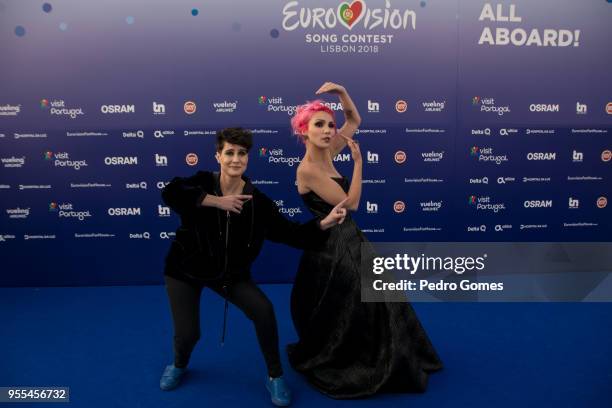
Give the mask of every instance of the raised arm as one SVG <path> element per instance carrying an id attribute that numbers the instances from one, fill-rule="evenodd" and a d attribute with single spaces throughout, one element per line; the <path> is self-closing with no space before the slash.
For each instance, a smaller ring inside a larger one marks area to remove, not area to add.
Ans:
<path id="1" fill-rule="evenodd" d="M 337 94 L 342 104 L 345 120 L 344 124 L 338 131 L 338 133 L 350 139 L 352 139 L 357 129 L 361 123 L 361 118 L 356 107 L 345 88 L 343 86 L 330 82 L 326 82 L 316 92 L 317 95 L 324 93 Z M 341 137 L 336 137 L 332 139 L 331 146 L 331 150 L 332 156 L 335 156 L 342 151 L 347 144 L 345 139 Z"/>

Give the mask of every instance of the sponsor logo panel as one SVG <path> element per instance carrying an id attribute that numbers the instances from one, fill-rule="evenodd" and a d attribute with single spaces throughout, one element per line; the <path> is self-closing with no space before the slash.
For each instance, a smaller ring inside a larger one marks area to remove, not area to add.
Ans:
<path id="1" fill-rule="evenodd" d="M 302 214 L 302 209 L 299 207 L 289 207 L 285 206 L 284 201 L 285 200 L 274 200 L 274 201 L 278 207 L 280 213 L 292 218 L 293 217 L 297 214 Z"/>
<path id="2" fill-rule="evenodd" d="M 153 115 L 165 115 L 166 113 L 166 108 L 165 104 L 163 104 L 153 101 L 152 104 Z"/>
<path id="3" fill-rule="evenodd" d="M 480 211 L 496 213 L 504 211 L 507 209 L 505 202 L 499 202 L 493 199 L 489 196 L 480 196 L 472 195 L 468 197 L 468 202 L 469 206 L 473 208 L 477 211 Z"/>
<path id="4" fill-rule="evenodd" d="M 21 111 L 21 104 L 16 105 L 6 104 L 2 104 L 4 105 L 0 105 L 0 117 L 14 117 L 18 116 Z"/>
<path id="5" fill-rule="evenodd" d="M 196 112 L 197 108 L 197 106 L 195 102 L 193 101 L 186 101 L 183 106 L 183 108 L 184 112 L 188 115 L 192 115 Z"/>
<path id="6" fill-rule="evenodd" d="M 58 215 L 58 218 L 63 219 L 63 218 L 70 219 L 76 219 L 79 221 L 84 221 L 89 218 L 93 215 L 90 210 L 77 209 L 72 203 L 66 202 L 63 203 L 51 202 L 48 207 L 50 213 L 54 213 Z"/>
<path id="7" fill-rule="evenodd" d="M 293 167 L 297 165 L 301 162 L 301 158 L 298 156 L 287 156 L 282 148 L 274 148 L 262 147 L 258 149 L 258 157 L 265 160 L 272 165 L 282 165 L 290 167 Z M 337 161 L 350 161 L 350 154 L 339 154 L 332 160 Z"/>
<path id="8" fill-rule="evenodd" d="M 50 116 L 63 116 L 71 118 L 69 119 L 74 119 L 85 114 L 82 107 L 72 107 L 68 106 L 64 100 L 60 99 L 42 99 L 40 102 L 40 106 L 41 110 L 49 112 Z"/>
<path id="9" fill-rule="evenodd" d="M 124 104 L 122 105 L 116 104 L 114 105 L 101 105 L 100 109 L 101 113 L 106 114 L 131 114 L 135 113 L 135 105 L 131 104 Z"/>
<path id="10" fill-rule="evenodd" d="M 52 162 L 54 167 L 67 168 L 71 168 L 76 171 L 80 170 L 85 167 L 88 167 L 88 164 L 86 160 L 73 160 L 68 152 L 58 152 L 46 151 L 43 155 L 45 161 Z"/>
<path id="11" fill-rule="evenodd" d="M 496 99 L 492 97 L 488 97 L 474 96 L 472 99 L 472 106 L 477 107 L 481 113 L 495 114 L 501 117 L 502 116 L 511 112 L 510 106 L 502 104 L 496 101 Z"/>

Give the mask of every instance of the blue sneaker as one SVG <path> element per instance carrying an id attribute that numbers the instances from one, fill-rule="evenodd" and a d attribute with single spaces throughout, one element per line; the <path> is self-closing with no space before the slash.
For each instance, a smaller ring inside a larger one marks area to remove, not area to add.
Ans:
<path id="1" fill-rule="evenodd" d="M 266 388 L 270 393 L 271 397 L 271 401 L 274 405 L 279 406 L 288 406 L 291 401 L 291 392 L 282 377 L 270 378 L 268 377 L 266 384 Z"/>
<path id="2" fill-rule="evenodd" d="M 173 365 L 170 365 L 165 367 L 164 371 L 160 380 L 160 388 L 165 391 L 171 390 L 177 387 L 180 382 L 182 377 L 185 373 L 187 371 L 186 368 L 178 368 Z"/>

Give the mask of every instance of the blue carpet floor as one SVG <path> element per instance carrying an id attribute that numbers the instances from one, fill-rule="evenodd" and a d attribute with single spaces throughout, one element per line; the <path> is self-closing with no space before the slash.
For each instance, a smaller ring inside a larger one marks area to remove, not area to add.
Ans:
<path id="1" fill-rule="evenodd" d="M 180 388 L 170 392 L 159 391 L 158 384 L 163 367 L 172 361 L 170 313 L 164 289 L 160 287 L 0 288 L 0 386 L 70 386 L 72 407 L 104 408 L 115 407 L 214 407 L 271 406 L 264 385 L 265 369 L 251 324 L 236 308 L 230 307 L 228 334 L 224 348 L 219 345 L 223 303 L 213 292 L 205 291 L 202 301 L 202 338 L 193 355 L 188 376 Z M 469 303 L 414 304 L 415 308 L 445 364 L 444 370 L 431 376 L 426 394 L 381 395 L 365 400 L 336 401 L 319 394 L 288 366 L 283 346 L 295 340 L 289 309 L 290 285 L 261 285 L 276 307 L 286 377 L 294 392 L 294 407 L 567 407 L 612 407 L 612 304 L 562 303 L 499 304 Z M 22 403 L 18 406 L 40 406 Z"/>

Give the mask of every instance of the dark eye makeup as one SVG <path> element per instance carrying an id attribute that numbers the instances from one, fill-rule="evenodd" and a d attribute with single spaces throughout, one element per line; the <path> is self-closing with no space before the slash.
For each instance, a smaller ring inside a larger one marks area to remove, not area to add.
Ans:
<path id="1" fill-rule="evenodd" d="M 315 122 L 315 126 L 321 128 L 319 127 L 323 127 L 325 124 L 325 122 L 321 120 L 322 121 L 317 121 Z M 329 122 L 328 125 L 328 127 L 333 128 L 335 127 L 335 123 L 333 122 Z"/>

